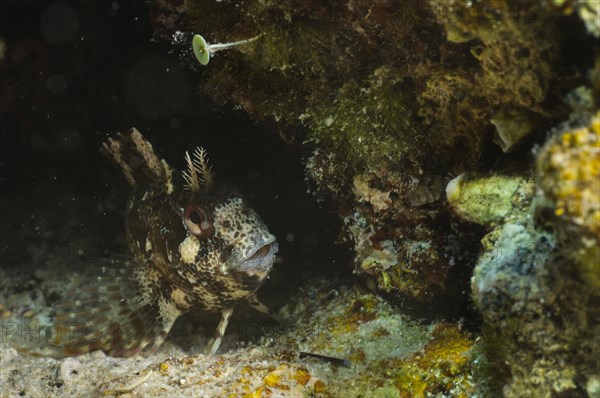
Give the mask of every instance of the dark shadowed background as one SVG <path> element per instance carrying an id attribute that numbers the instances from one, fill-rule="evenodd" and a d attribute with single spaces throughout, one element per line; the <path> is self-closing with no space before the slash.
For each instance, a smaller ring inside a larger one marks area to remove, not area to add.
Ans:
<path id="1" fill-rule="evenodd" d="M 146 2 L 74 1 L 2 1 L 0 9 L 0 237 L 2 244 L 0 263 L 3 267 L 21 267 L 28 273 L 49 266 L 49 260 L 64 260 L 79 267 L 113 251 L 125 251 L 123 217 L 128 189 L 118 170 L 98 152 L 98 147 L 108 136 L 135 126 L 174 167 L 182 169 L 184 152 L 200 145 L 206 148 L 217 179 L 233 181 L 247 197 L 278 239 L 282 261 L 276 268 L 262 294 L 287 294 L 309 277 L 342 271 L 348 273 L 349 247 L 334 245 L 339 228 L 336 216 L 327 212 L 307 190 L 300 149 L 284 143 L 276 132 L 263 129 L 239 110 L 218 108 L 196 90 L 204 72 L 191 55 L 187 41 L 178 46 L 154 38 Z"/>

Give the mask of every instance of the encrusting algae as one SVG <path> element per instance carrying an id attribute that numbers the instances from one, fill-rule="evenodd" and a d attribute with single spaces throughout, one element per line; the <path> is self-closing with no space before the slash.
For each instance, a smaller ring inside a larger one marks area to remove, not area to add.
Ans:
<path id="1" fill-rule="evenodd" d="M 487 370 L 479 381 L 482 390 L 487 385 L 502 386 L 506 397 L 535 396 L 548 396 L 576 389 L 578 380 L 586 380 L 598 370 L 596 358 L 599 354 L 593 340 L 600 328 L 592 309 L 598 298 L 599 253 L 596 233 L 598 226 L 593 220 L 599 205 L 600 183 L 598 179 L 598 114 L 582 127 L 581 118 L 558 127 L 537 156 L 537 170 L 524 173 L 532 177 L 518 177 L 496 173 L 486 176 L 461 176 L 450 182 L 447 191 L 449 204 L 455 214 L 466 221 L 481 223 L 488 231 L 481 241 L 484 251 L 477 261 L 471 280 L 472 298 L 485 323 L 482 350 L 487 353 L 479 360 L 478 369 L 497 368 L 496 372 Z M 504 180 L 511 183 L 497 184 Z"/>
<path id="2" fill-rule="evenodd" d="M 555 216 L 564 218 L 568 222 L 586 231 L 600 243 L 600 111 L 591 118 L 589 125 L 569 130 L 553 138 L 544 146 L 537 160 L 537 165 L 540 181 L 540 185 L 545 197 L 553 203 Z"/>
<path id="3" fill-rule="evenodd" d="M 557 228 L 562 244 L 571 248 L 566 254 L 579 268 L 588 285 L 598 294 L 600 289 L 600 112 L 596 112 L 589 120 L 588 125 L 570 128 L 554 136 L 543 148 L 537 160 L 537 169 L 540 187 L 543 197 L 542 203 L 554 213 L 555 219 L 552 223 Z"/>

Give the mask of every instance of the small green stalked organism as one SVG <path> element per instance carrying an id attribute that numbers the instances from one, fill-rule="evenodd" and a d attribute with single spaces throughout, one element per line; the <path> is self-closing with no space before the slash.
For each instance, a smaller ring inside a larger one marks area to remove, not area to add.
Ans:
<path id="1" fill-rule="evenodd" d="M 124 134 L 119 134 L 103 144 L 103 149 L 119 166 L 133 191 L 127 208 L 126 219 L 127 240 L 132 252 L 130 259 L 108 262 L 95 275 L 86 277 L 64 294 L 64 300 L 56 306 L 54 345 L 58 347 L 63 355 L 75 355 L 99 349 L 112 356 L 129 356 L 157 349 L 163 342 L 176 319 L 184 313 L 199 310 L 221 312 L 222 317 L 212 340 L 205 351 L 211 355 L 217 351 L 234 307 L 239 301 L 246 300 L 257 310 L 267 313 L 267 308 L 257 300 L 256 292 L 269 276 L 278 248 L 275 239 L 259 216 L 234 192 L 215 183 L 203 150 L 199 148 L 191 155 L 186 152 L 187 170 L 180 175 L 167 164 L 135 128 Z"/>
<path id="2" fill-rule="evenodd" d="M 251 43 L 255 41 L 263 35 L 261 34 L 249 39 L 229 43 L 225 43 L 209 44 L 201 35 L 197 34 L 193 38 L 192 43 L 192 47 L 195 55 L 198 61 L 203 65 L 207 65 L 209 62 L 212 55 L 217 51 L 237 46 L 245 45 Z"/>

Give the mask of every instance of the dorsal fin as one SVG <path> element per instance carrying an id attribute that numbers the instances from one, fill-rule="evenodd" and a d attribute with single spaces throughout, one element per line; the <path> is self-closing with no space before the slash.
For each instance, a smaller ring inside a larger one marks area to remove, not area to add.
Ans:
<path id="1" fill-rule="evenodd" d="M 102 150 L 115 161 L 115 162 L 121 169 L 126 179 L 130 186 L 135 187 L 144 183 L 160 181 L 165 183 L 167 190 L 172 188 L 172 184 L 171 180 L 172 170 L 165 160 L 161 159 L 150 143 L 147 141 L 137 129 L 132 128 L 125 133 L 119 133 L 102 144 Z"/>

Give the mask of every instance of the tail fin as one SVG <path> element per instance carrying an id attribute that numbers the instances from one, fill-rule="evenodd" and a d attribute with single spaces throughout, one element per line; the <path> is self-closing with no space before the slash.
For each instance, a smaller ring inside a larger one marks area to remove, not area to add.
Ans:
<path id="1" fill-rule="evenodd" d="M 56 311 L 54 327 L 56 334 L 51 341 L 61 356 L 77 355 L 96 350 L 101 350 L 112 356 L 132 356 L 143 350 L 154 350 L 161 345 L 178 315 L 175 310 L 167 311 L 159 305 L 158 296 L 143 296 L 142 287 L 135 275 L 135 264 L 127 263 L 115 268 L 114 264 L 110 267 L 101 267 L 95 275 L 89 275 L 75 281 L 65 293 L 62 301 L 55 306 Z"/>
<path id="2" fill-rule="evenodd" d="M 135 187 L 147 182 L 164 182 L 168 189 L 171 184 L 172 169 L 165 160 L 160 158 L 151 145 L 136 128 L 132 128 L 125 133 L 119 133 L 102 144 L 102 149 L 108 156 L 112 158 L 121 169 L 126 179 L 130 186 Z"/>

